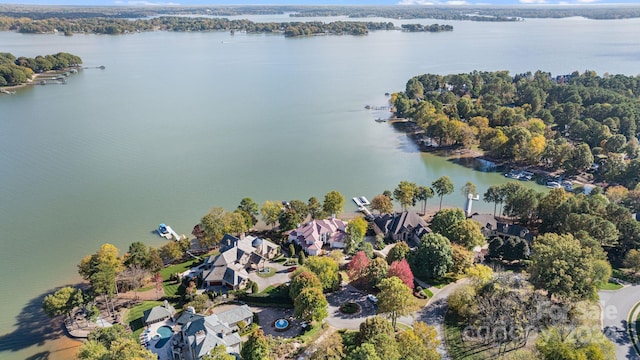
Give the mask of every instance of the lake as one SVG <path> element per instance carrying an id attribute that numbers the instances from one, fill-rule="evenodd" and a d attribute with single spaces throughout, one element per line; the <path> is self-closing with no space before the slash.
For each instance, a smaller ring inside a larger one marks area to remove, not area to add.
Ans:
<path id="1" fill-rule="evenodd" d="M 464 200 L 458 189 L 467 181 L 473 181 L 483 193 L 489 185 L 506 181 L 502 174 L 477 172 L 432 155 L 419 153 L 410 141 L 387 124 L 373 121 L 387 113 L 364 110 L 365 105 L 386 105 L 385 93 L 403 90 L 407 79 L 417 74 L 504 70 L 518 73 L 540 69 L 557 75 L 586 70 L 637 75 L 640 56 L 639 19 L 606 21 L 573 18 L 559 20 L 530 20 L 512 23 L 484 23 L 429 20 L 393 21 L 398 26 L 402 23 L 452 23 L 454 32 L 434 33 L 373 32 L 366 36 L 320 36 L 304 38 L 220 32 L 204 33 L 146 33 L 117 36 L 73 35 L 28 35 L 0 32 L 1 51 L 29 57 L 63 51 L 79 55 L 89 67 L 104 65 L 106 70 L 86 69 L 68 78 L 68 85 L 34 86 L 11 96 L 0 96 L 0 267 L 2 290 L 0 294 L 0 359 L 67 358 L 75 342 L 55 339 L 59 336 L 38 311 L 44 295 L 55 288 L 78 281 L 76 266 L 84 255 L 96 252 L 102 243 L 110 242 L 124 252 L 133 240 L 160 247 L 162 240 L 151 232 L 163 221 L 180 233 L 187 233 L 212 206 L 234 209 L 244 196 L 258 201 L 321 198 L 330 190 L 337 189 L 348 199 L 359 194 L 371 198 L 405 179 L 425 186 L 444 174 L 453 178 L 457 193 L 444 198 L 445 206 L 463 206 Z M 254 21 L 288 21 L 286 16 L 253 17 Z M 494 205 L 478 202 L 473 209 L 491 212 Z M 346 211 L 356 208 L 347 200 Z"/>

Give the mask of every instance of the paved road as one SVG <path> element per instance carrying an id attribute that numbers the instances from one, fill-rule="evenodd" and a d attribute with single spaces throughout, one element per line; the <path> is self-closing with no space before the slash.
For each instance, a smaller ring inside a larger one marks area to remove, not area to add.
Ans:
<path id="1" fill-rule="evenodd" d="M 622 289 L 614 291 L 599 291 L 600 303 L 602 307 L 603 314 L 603 326 L 605 335 L 614 343 L 616 352 L 616 359 L 621 360 L 626 360 L 631 359 L 636 360 L 640 359 L 640 356 L 636 353 L 634 349 L 627 331 L 627 321 L 629 313 L 633 307 L 640 299 L 640 285 L 631 285 Z"/>
<path id="2" fill-rule="evenodd" d="M 435 327 L 438 333 L 438 338 L 440 341 L 440 345 L 437 350 L 442 356 L 442 360 L 446 360 L 450 359 L 448 355 L 444 341 L 444 317 L 448 308 L 447 299 L 450 294 L 459 286 L 467 282 L 466 278 L 454 283 L 452 283 L 439 290 L 424 308 L 415 313 L 415 319 Z"/>

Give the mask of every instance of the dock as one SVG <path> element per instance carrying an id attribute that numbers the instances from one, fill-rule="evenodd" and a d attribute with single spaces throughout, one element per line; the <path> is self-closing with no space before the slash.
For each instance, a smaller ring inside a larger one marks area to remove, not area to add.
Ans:
<path id="1" fill-rule="evenodd" d="M 360 197 L 353 197 L 352 200 L 356 205 L 358 207 L 358 211 L 362 212 L 367 220 L 372 220 L 374 216 L 373 215 L 367 207 L 367 206 L 371 204 L 367 198 L 363 196 L 358 196 Z"/>
<path id="2" fill-rule="evenodd" d="M 174 240 L 179 241 L 181 238 L 171 227 L 164 224 L 160 224 L 157 230 L 158 234 L 162 237 L 168 240 Z"/>

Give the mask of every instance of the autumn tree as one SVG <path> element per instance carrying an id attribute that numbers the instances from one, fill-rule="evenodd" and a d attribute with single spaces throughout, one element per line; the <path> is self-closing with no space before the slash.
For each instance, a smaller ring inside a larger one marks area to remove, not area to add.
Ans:
<path id="1" fill-rule="evenodd" d="M 636 273 L 640 271 L 640 251 L 639 251 L 635 249 L 631 249 L 626 255 L 623 262 L 625 267 L 632 269 Z"/>
<path id="2" fill-rule="evenodd" d="M 358 333 L 355 340 L 357 346 L 358 345 L 372 341 L 374 337 L 381 334 L 390 336 L 394 336 L 394 329 L 387 319 L 380 316 L 367 317 L 360 325 Z"/>
<path id="3" fill-rule="evenodd" d="M 347 358 L 347 360 L 382 360 L 377 354 L 376 350 L 374 345 L 369 343 L 364 343 L 352 351 Z"/>
<path id="4" fill-rule="evenodd" d="M 247 340 L 243 345 L 241 351 L 241 355 L 243 360 L 270 360 L 270 355 L 269 357 L 270 352 L 269 345 L 264 333 L 261 329 L 257 329 L 250 333 Z"/>
<path id="5" fill-rule="evenodd" d="M 328 316 L 328 310 L 327 312 L 328 303 L 321 289 L 313 287 L 307 287 L 302 290 L 294 300 L 294 313 L 297 318 L 306 321 L 320 321 Z"/>
<path id="6" fill-rule="evenodd" d="M 89 281 L 95 293 L 99 295 L 104 295 L 105 299 L 105 304 L 108 312 L 110 312 L 109 305 L 110 298 L 115 294 L 117 285 L 115 280 L 117 275 L 123 268 L 122 260 L 118 255 L 119 250 L 113 244 L 103 244 L 95 254 L 84 257 L 78 266 L 79 273 L 84 279 Z"/>
<path id="7" fill-rule="evenodd" d="M 369 259 L 366 254 L 362 251 L 358 251 L 352 258 L 347 267 L 347 272 L 350 279 L 355 282 L 360 283 L 366 279 L 367 272 L 367 268 L 369 265 Z"/>
<path id="8" fill-rule="evenodd" d="M 590 248 L 583 248 L 578 240 L 569 234 L 559 235 L 552 233 L 548 233 L 535 238 L 530 268 L 532 282 L 536 287 L 547 290 L 549 294 L 562 298 L 577 299 L 588 299 L 596 296 L 596 287 L 594 283 L 594 258 Z"/>
<path id="9" fill-rule="evenodd" d="M 331 291 L 337 288 L 339 284 L 338 264 L 332 259 L 328 257 L 320 257 L 314 256 L 308 258 L 303 265 L 317 276 L 321 282 L 323 291 Z"/>
<path id="10" fill-rule="evenodd" d="M 443 209 L 438 211 L 434 216 L 430 225 L 431 230 L 435 233 L 441 234 L 450 240 L 453 240 L 453 234 L 455 226 L 459 223 L 465 221 L 466 217 L 462 209 L 456 208 L 451 208 L 449 209 Z"/>
<path id="11" fill-rule="evenodd" d="M 443 196 L 453 193 L 454 189 L 454 184 L 448 176 L 442 176 L 436 180 L 432 183 L 432 187 L 437 195 L 440 197 L 440 204 L 439 208 L 442 209 L 442 202 Z"/>
<path id="12" fill-rule="evenodd" d="M 415 201 L 416 195 L 418 188 L 416 184 L 408 181 L 401 181 L 398 186 L 394 190 L 393 195 L 396 200 L 401 203 L 402 209 L 406 211 L 408 207 L 414 205 Z"/>
<path id="13" fill-rule="evenodd" d="M 452 252 L 452 264 L 450 270 L 452 273 L 460 275 L 465 273 L 466 269 L 467 269 L 473 266 L 474 256 L 473 252 L 472 252 L 465 247 L 457 244 L 451 244 Z"/>
<path id="14" fill-rule="evenodd" d="M 42 309 L 50 318 L 54 318 L 60 315 L 65 315 L 70 318 L 74 309 L 82 305 L 84 300 L 82 290 L 67 286 L 56 291 L 55 293 L 47 295 L 43 300 Z"/>
<path id="15" fill-rule="evenodd" d="M 395 261 L 399 261 L 407 258 L 410 252 L 409 246 L 404 242 L 398 242 L 390 249 L 387 255 L 386 259 L 389 264 Z"/>
<path id="16" fill-rule="evenodd" d="M 328 337 L 320 343 L 319 347 L 313 353 L 310 358 L 312 360 L 341 360 L 345 358 L 344 346 L 343 345 L 342 336 L 338 332 L 334 332 Z"/>
<path id="17" fill-rule="evenodd" d="M 344 199 L 343 195 L 339 192 L 334 190 L 326 194 L 324 199 L 323 208 L 324 213 L 328 215 L 337 215 L 342 213 L 344 205 Z"/>
<path id="18" fill-rule="evenodd" d="M 207 354 L 200 359 L 203 360 L 235 360 L 236 358 L 235 356 L 228 353 L 225 345 L 217 345 Z"/>
<path id="19" fill-rule="evenodd" d="M 414 305 L 414 300 L 410 288 L 405 285 L 402 280 L 394 276 L 382 280 L 378 286 L 380 290 L 378 297 L 378 313 L 384 314 L 390 318 L 394 329 L 396 328 L 397 317 L 408 314 Z"/>
<path id="20" fill-rule="evenodd" d="M 293 273 L 289 287 L 289 294 L 292 300 L 295 300 L 302 291 L 307 288 L 317 288 L 322 289 L 322 285 L 319 279 L 313 272 L 302 269 L 300 269 Z"/>
<path id="21" fill-rule="evenodd" d="M 394 276 L 400 278 L 405 285 L 411 289 L 415 288 L 414 287 L 414 278 L 408 262 L 405 258 L 399 261 L 392 262 L 389 268 L 387 275 L 390 277 Z"/>
<path id="22" fill-rule="evenodd" d="M 279 215 L 283 208 L 282 204 L 278 201 L 274 201 L 266 200 L 262 205 L 260 209 L 260 213 L 262 216 L 264 222 L 269 226 L 274 226 L 278 221 Z"/>
<path id="23" fill-rule="evenodd" d="M 478 246 L 483 245 L 486 241 L 479 224 L 475 221 L 471 219 L 466 219 L 455 224 L 451 229 L 449 238 L 452 242 L 463 246 L 470 250 Z"/>
<path id="24" fill-rule="evenodd" d="M 121 324 L 114 324 L 112 327 L 100 328 L 91 332 L 88 336 L 88 341 L 81 346 L 78 352 L 78 359 L 85 360 L 109 360 L 113 359 L 132 360 L 154 360 L 158 357 L 147 349 L 140 345 L 140 343 L 132 339 L 126 329 Z"/>
<path id="25" fill-rule="evenodd" d="M 392 201 L 388 196 L 380 194 L 381 195 L 376 195 L 371 201 L 371 209 L 375 211 L 378 211 L 380 214 L 385 213 L 392 213 L 393 211 L 393 205 Z"/>
<path id="26" fill-rule="evenodd" d="M 413 325 L 413 329 L 406 330 L 397 335 L 397 341 L 401 359 L 416 360 L 439 360 L 441 357 L 437 350 L 437 346 L 439 346 L 440 342 L 437 338 L 437 331 L 433 326 L 429 326 L 422 322 L 416 321 Z"/>
<path id="27" fill-rule="evenodd" d="M 364 239 L 368 225 L 367 221 L 361 217 L 357 217 L 347 223 L 346 233 L 348 234 L 348 238 L 345 245 L 345 251 L 349 254 L 353 254 L 357 250 Z"/>
<path id="28" fill-rule="evenodd" d="M 369 287 L 373 288 L 377 287 L 382 280 L 387 277 L 388 267 L 389 267 L 386 261 L 380 257 L 376 257 L 371 260 L 366 270 L 366 276 L 367 282 Z"/>

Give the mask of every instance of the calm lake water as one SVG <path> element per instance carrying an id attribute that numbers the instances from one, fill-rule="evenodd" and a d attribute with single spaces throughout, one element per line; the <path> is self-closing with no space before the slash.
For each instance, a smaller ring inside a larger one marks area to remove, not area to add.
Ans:
<path id="1" fill-rule="evenodd" d="M 364 110 L 366 104 L 385 105 L 384 93 L 402 90 L 409 77 L 424 73 L 454 73 L 478 70 L 509 70 L 513 73 L 540 70 L 561 74 L 586 70 L 632 75 L 640 73 L 640 20 L 596 21 L 574 18 L 560 20 L 531 20 L 515 23 L 445 22 L 454 26 L 454 32 L 433 34 L 376 31 L 364 37 L 330 36 L 289 39 L 279 35 L 256 35 L 220 33 L 147 33 L 122 36 L 0 34 L 0 51 L 27 56 L 65 51 L 82 56 L 86 66 L 106 66 L 105 70 L 87 69 L 69 78 L 67 86 L 55 85 L 25 89 L 12 96 L 0 96 L 0 305 L 0 359 L 36 358 L 50 354 L 52 359 L 68 358 L 69 341 L 53 341 L 57 335 L 38 311 L 44 294 L 60 286 L 78 281 L 76 266 L 83 256 L 95 252 L 103 242 L 114 243 L 123 253 L 132 241 L 143 241 L 156 247 L 163 243 L 151 233 L 161 221 L 186 234 L 213 205 L 233 209 L 244 196 L 260 202 L 267 200 L 322 198 L 325 193 L 336 188 L 348 198 L 358 195 L 373 196 L 405 179 L 427 185 L 444 174 L 453 178 L 457 190 L 470 179 L 482 193 L 489 185 L 506 181 L 502 174 L 473 171 L 435 156 L 420 154 L 404 135 L 372 120 L 386 114 Z M 462 206 L 464 200 L 459 192 L 444 199 L 446 206 Z M 475 203 L 475 210 L 493 211 L 492 204 Z M 267 21 L 289 20 L 283 16 L 263 18 Z M 356 210 L 348 200 L 347 211 Z"/>

